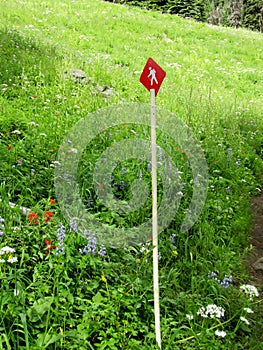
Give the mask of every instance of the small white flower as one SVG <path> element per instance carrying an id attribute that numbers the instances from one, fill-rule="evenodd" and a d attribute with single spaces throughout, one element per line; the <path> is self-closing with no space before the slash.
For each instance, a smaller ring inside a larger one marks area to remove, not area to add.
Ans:
<path id="1" fill-rule="evenodd" d="M 76 153 L 74 154 L 78 153 L 78 150 L 76 148 L 72 148 L 70 151 L 73 153 Z"/>
<path id="2" fill-rule="evenodd" d="M 39 126 L 39 124 L 38 124 L 33 121 L 32 121 L 27 124 L 34 126 Z"/>
<path id="3" fill-rule="evenodd" d="M 242 290 L 245 294 L 249 295 L 250 300 L 252 300 L 254 296 L 257 297 L 259 296 L 259 293 L 256 287 L 255 286 L 246 284 L 247 285 L 244 285 L 240 286 L 240 290 Z"/>
<path id="4" fill-rule="evenodd" d="M 241 316 L 240 319 L 240 320 L 244 322 L 248 325 L 250 325 L 250 323 L 245 317 Z"/>
<path id="5" fill-rule="evenodd" d="M 223 338 L 226 336 L 226 332 L 217 330 L 215 331 L 215 335 L 216 335 L 220 337 L 224 337 Z"/>
<path id="6" fill-rule="evenodd" d="M 40 133 L 40 136 L 46 137 L 47 135 L 44 133 Z"/>
<path id="7" fill-rule="evenodd" d="M 189 320 L 193 320 L 194 316 L 190 314 L 186 314 L 186 318 Z"/>
<path id="8" fill-rule="evenodd" d="M 10 133 L 18 134 L 20 134 L 22 133 L 18 130 L 15 130 Z"/>
<path id="9" fill-rule="evenodd" d="M 15 253 L 15 249 L 14 249 L 10 247 L 6 246 L 0 249 L 0 255 L 6 254 Z"/>
<path id="10" fill-rule="evenodd" d="M 12 263 L 14 263 L 18 261 L 17 257 L 12 257 L 8 259 L 7 262 Z"/>
<path id="11" fill-rule="evenodd" d="M 208 304 L 206 308 L 202 307 L 198 310 L 197 315 L 199 315 L 205 318 L 209 318 L 207 317 L 214 318 L 219 318 L 224 317 L 224 314 L 225 310 L 221 307 L 214 304 Z"/>
<path id="12" fill-rule="evenodd" d="M 150 251 L 144 246 L 143 245 L 140 249 L 140 252 L 143 253 L 145 252 L 146 254 Z"/>
<path id="13" fill-rule="evenodd" d="M 254 313 L 254 311 L 252 309 L 248 308 L 244 308 L 244 311 L 248 313 Z"/>
<path id="14" fill-rule="evenodd" d="M 5 260 L 4 259 L 0 259 L 0 263 L 5 263 Z"/>
<path id="15" fill-rule="evenodd" d="M 20 290 L 14 289 L 14 296 L 18 296 L 20 292 L 18 291 Z"/>

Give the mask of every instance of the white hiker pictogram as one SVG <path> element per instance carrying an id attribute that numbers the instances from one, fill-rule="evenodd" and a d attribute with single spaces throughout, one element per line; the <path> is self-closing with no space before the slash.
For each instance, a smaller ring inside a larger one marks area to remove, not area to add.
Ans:
<path id="1" fill-rule="evenodd" d="M 154 80 L 157 85 L 158 83 L 156 76 L 156 70 L 154 68 L 150 67 L 149 68 L 150 74 L 149 72 L 148 78 L 151 78 L 151 85 L 152 87 Z"/>

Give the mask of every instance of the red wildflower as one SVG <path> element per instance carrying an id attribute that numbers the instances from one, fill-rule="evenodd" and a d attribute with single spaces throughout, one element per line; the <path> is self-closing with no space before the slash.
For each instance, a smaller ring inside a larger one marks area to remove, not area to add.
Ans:
<path id="1" fill-rule="evenodd" d="M 10 146 L 9 144 L 7 147 L 8 150 L 11 150 L 12 148 L 11 144 Z"/>
<path id="2" fill-rule="evenodd" d="M 47 222 L 52 220 L 53 213 L 50 211 L 45 211 L 44 214 L 44 222 Z"/>
<path id="3" fill-rule="evenodd" d="M 39 224 L 38 215 L 38 214 L 34 212 L 30 212 L 32 213 L 29 213 L 28 218 L 29 218 L 29 222 L 33 224 Z"/>
<path id="4" fill-rule="evenodd" d="M 54 204 L 56 204 L 56 201 L 52 198 L 50 198 L 49 201 L 49 203 Z"/>
<path id="5" fill-rule="evenodd" d="M 45 252 L 46 256 L 49 252 L 48 251 L 52 251 L 51 250 L 56 248 L 56 246 L 55 245 L 51 245 L 51 243 L 54 241 L 52 240 L 45 240 L 46 248 L 47 250 L 49 250 Z"/>

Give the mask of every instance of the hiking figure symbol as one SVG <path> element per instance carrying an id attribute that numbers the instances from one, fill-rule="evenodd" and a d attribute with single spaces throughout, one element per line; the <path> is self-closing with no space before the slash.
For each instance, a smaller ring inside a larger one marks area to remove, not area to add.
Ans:
<path id="1" fill-rule="evenodd" d="M 150 67 L 149 68 L 150 74 L 149 72 L 148 78 L 151 78 L 151 86 L 153 86 L 153 82 L 155 82 L 157 85 L 158 83 L 156 76 L 156 70 L 154 68 Z"/>

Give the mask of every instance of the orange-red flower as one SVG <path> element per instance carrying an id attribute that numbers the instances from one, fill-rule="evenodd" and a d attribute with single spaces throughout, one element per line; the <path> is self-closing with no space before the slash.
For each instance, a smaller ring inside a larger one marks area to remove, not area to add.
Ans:
<path id="1" fill-rule="evenodd" d="M 56 203 L 55 199 L 51 198 L 49 199 L 49 203 L 53 204 L 57 204 Z"/>
<path id="2" fill-rule="evenodd" d="M 11 144 L 10 146 L 9 144 L 7 147 L 8 150 L 11 150 L 12 148 Z"/>
<path id="3" fill-rule="evenodd" d="M 39 224 L 38 215 L 38 214 L 34 212 L 30 212 L 32 213 L 29 213 L 28 218 L 29 218 L 29 222 L 32 224 Z"/>
<path id="4" fill-rule="evenodd" d="M 52 220 L 53 213 L 50 211 L 45 211 L 44 214 L 44 222 L 47 222 Z"/>
<path id="5" fill-rule="evenodd" d="M 45 252 L 46 256 L 49 252 L 50 251 L 53 249 L 57 248 L 56 247 L 55 245 L 51 245 L 51 243 L 54 241 L 52 240 L 45 240 L 46 247 L 47 251 Z"/>

